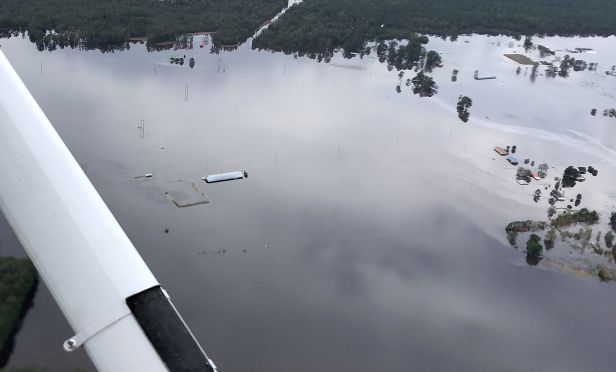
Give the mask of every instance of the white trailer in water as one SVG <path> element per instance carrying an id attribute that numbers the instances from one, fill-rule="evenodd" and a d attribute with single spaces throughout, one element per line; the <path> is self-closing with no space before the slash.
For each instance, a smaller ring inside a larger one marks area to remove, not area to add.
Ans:
<path id="1" fill-rule="evenodd" d="M 214 183 L 234 180 L 243 179 L 248 177 L 248 174 L 246 170 L 242 171 L 236 171 L 218 174 L 208 175 L 201 178 L 207 183 Z"/>

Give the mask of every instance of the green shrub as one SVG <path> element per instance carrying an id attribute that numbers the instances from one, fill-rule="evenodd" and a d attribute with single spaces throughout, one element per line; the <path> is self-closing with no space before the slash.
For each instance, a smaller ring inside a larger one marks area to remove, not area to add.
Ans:
<path id="1" fill-rule="evenodd" d="M 542 257 L 543 248 L 540 242 L 541 238 L 536 234 L 531 234 L 527 242 L 526 251 L 526 260 L 529 265 L 537 265 L 541 261 Z"/>

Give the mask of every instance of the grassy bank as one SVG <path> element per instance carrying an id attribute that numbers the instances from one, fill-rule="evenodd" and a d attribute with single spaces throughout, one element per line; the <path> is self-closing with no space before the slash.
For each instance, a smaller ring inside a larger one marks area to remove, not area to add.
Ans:
<path id="1" fill-rule="evenodd" d="M 504 54 L 504 56 L 520 64 L 525 65 L 537 65 L 538 63 L 533 61 L 528 57 L 524 55 L 520 54 Z"/>
<path id="2" fill-rule="evenodd" d="M 28 258 L 24 258 L 4 257 L 0 257 L 0 368 L 4 366 L 12 350 L 13 338 L 20 326 L 24 315 L 31 303 L 31 300 L 35 292 L 38 279 L 36 270 Z"/>

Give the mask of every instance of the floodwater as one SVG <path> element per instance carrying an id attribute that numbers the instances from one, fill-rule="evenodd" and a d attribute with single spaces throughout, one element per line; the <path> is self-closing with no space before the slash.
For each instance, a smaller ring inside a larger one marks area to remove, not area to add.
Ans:
<path id="1" fill-rule="evenodd" d="M 104 54 L 96 51 L 61 50 L 41 53 L 25 39 L 3 39 L 1 47 L 162 285 L 168 290 L 187 323 L 221 371 L 454 371 L 608 371 L 616 362 L 613 346 L 616 342 L 616 285 L 524 263 L 524 254 L 507 245 L 503 228 L 512 220 L 544 217 L 547 203 L 532 203 L 532 190 L 514 183 L 515 169 L 492 151 L 493 146 L 518 145 L 518 157 L 547 162 L 561 172 L 568 164 L 596 166 L 600 174 L 584 183 L 584 204 L 605 214 L 614 209 L 613 181 L 616 176 L 616 119 L 589 116 L 590 110 L 616 107 L 616 78 L 602 74 L 616 62 L 615 39 L 548 38 L 534 41 L 554 49 L 593 47 L 598 53 L 575 56 L 599 64 L 599 72 L 572 72 L 570 79 L 529 78 L 530 71 L 515 75 L 516 63 L 501 55 L 522 47 L 508 48 L 510 38 L 475 36 L 452 42 L 432 38 L 429 47 L 443 54 L 444 67 L 433 72 L 441 91 L 433 98 L 418 98 L 403 84 L 401 94 L 396 93 L 397 71 L 390 71 L 373 56 L 346 60 L 337 54 L 330 65 L 305 58 L 251 50 L 245 44 L 235 51 L 211 55 L 207 49 L 147 53 L 143 45 L 133 45 L 128 51 Z M 47 371 L 94 370 L 84 352 L 65 354 L 60 344 L 73 333 L 42 284 L 17 339 L 8 367 L 39 366 Z M 211 203 L 178 209 L 164 195 L 165 185 L 178 180 L 197 183 Z M 199 180 L 207 173 L 248 169 L 249 179 L 208 185 Z M 25 255 L 5 222 L 0 229 L 0 255 Z M 471 120 L 465 125 L 456 116 L 455 105 L 460 94 L 472 97 Z M 196 67 L 169 65 L 170 55 L 196 56 Z M 472 74 L 477 68 L 481 75 L 498 75 L 497 80 L 475 81 Z M 458 82 L 450 82 L 453 68 L 460 70 Z M 152 179 L 134 179 L 146 173 L 154 173 Z"/>

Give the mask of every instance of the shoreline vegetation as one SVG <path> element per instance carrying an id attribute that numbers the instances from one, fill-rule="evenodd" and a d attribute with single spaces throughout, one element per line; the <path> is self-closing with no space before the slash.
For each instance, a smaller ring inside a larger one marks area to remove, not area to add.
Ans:
<path id="1" fill-rule="evenodd" d="M 383 0 L 378 2 L 370 0 L 307 0 L 293 5 L 275 23 L 270 20 L 288 5 L 288 0 L 134 0 L 129 2 L 120 0 L 5 0 L 0 3 L 0 35 L 9 36 L 28 35 L 40 51 L 68 47 L 76 47 L 106 51 L 127 49 L 129 41 L 147 42 L 153 50 L 158 43 L 175 41 L 182 37 L 198 34 L 211 34 L 214 46 L 228 48 L 243 43 L 263 25 L 271 25 L 253 40 L 252 48 L 293 53 L 327 56 L 342 47 L 347 57 L 366 51 L 366 42 L 380 42 L 386 40 L 412 40 L 426 34 L 455 39 L 458 35 L 475 33 L 493 35 L 506 35 L 521 39 L 522 35 L 607 36 L 614 34 L 616 2 L 609 0 L 588 0 L 582 8 L 576 0 L 561 0 L 557 5 L 549 0 L 463 0 L 453 3 L 448 0 Z"/>
<path id="2" fill-rule="evenodd" d="M 599 224 L 600 215 L 595 211 L 591 211 L 584 207 L 579 210 L 566 210 L 558 214 L 553 206 L 548 211 L 548 221 L 514 221 L 508 224 L 505 230 L 508 242 L 517 249 L 519 234 L 531 233 L 526 243 L 526 262 L 533 267 L 538 264 L 546 257 L 544 252 L 553 249 L 557 243 L 564 244 L 571 254 L 576 251 L 582 254 L 587 252 L 595 254 L 595 258 L 606 257 L 612 264 L 616 258 L 615 225 L 611 223 L 616 220 L 616 212 L 611 212 L 609 227 L 612 229 L 603 234 L 602 230 L 594 234 L 591 226 Z M 588 261 L 585 269 L 579 268 L 575 269 L 596 277 L 605 282 L 616 280 L 616 270 L 600 263 L 593 263 Z M 558 261 L 558 265 L 569 267 L 567 262 Z"/>
<path id="3" fill-rule="evenodd" d="M 0 28 L 5 36 L 16 36 L 27 31 L 32 42 L 36 43 L 38 50 L 50 50 L 67 47 L 76 47 L 106 51 L 125 48 L 129 40 L 147 40 L 148 45 L 154 45 L 162 42 L 175 40 L 179 37 L 200 31 L 207 31 L 213 33 L 212 40 L 215 45 L 235 45 L 248 39 L 262 24 L 276 15 L 287 6 L 287 0 L 136 0 L 132 1 L 112 0 L 103 1 L 89 0 L 5 0 L 0 3 Z"/>
<path id="4" fill-rule="evenodd" d="M 6 363 L 11 353 L 15 336 L 27 311 L 32 305 L 32 300 L 36 291 L 38 280 L 37 272 L 30 260 L 26 258 L 4 257 L 0 257 L 0 370 Z"/>

